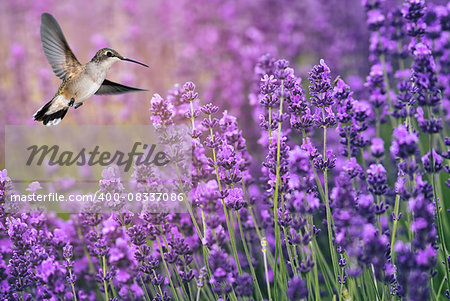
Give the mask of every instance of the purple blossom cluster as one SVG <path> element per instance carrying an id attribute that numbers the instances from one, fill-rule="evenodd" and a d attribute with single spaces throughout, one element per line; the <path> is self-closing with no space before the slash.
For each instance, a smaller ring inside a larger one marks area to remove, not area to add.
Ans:
<path id="1" fill-rule="evenodd" d="M 15 210 L 7 200 L 14 192 L 13 181 L 4 169 L 0 174 L 0 299 L 5 300 L 222 300 L 429 300 L 450 297 L 450 255 L 448 247 L 450 174 L 449 102 L 450 84 L 449 68 L 450 6 L 445 3 L 405 0 L 399 5 L 392 1 L 364 0 L 360 8 L 366 11 L 369 44 L 360 78 L 351 77 L 324 48 L 308 73 L 296 65 L 308 36 L 296 37 L 303 23 L 297 21 L 299 12 L 327 5 L 321 1 L 308 1 L 305 7 L 297 3 L 280 2 L 271 14 L 263 9 L 272 2 L 238 4 L 230 1 L 175 4 L 169 1 L 164 5 L 185 17 L 182 21 L 191 24 L 183 59 L 189 59 L 194 53 L 209 54 L 218 41 L 226 42 L 228 48 L 218 48 L 219 56 L 205 55 L 197 67 L 211 72 L 217 69 L 207 89 L 190 81 L 151 97 L 147 121 L 160 135 L 160 144 L 167 148 L 177 171 L 177 182 L 172 184 L 183 197 L 183 212 L 173 212 L 162 207 L 144 207 L 131 211 L 123 201 L 107 202 L 108 213 L 96 203 L 90 204 L 79 214 L 63 215 L 36 210 L 24 213 Z M 158 183 L 158 173 L 150 166 L 134 166 L 132 181 L 135 191 L 143 193 L 164 189 Z M 122 195 L 126 189 L 116 166 L 103 169 L 98 191 Z M 331 28 L 335 21 L 320 22 L 320 16 L 313 15 L 307 23 L 309 27 L 316 21 L 321 32 Z M 20 72 L 23 52 L 15 46 L 10 64 Z M 190 161 L 179 159 L 186 148 L 181 136 L 188 132 Z M 140 15 L 133 1 L 125 1 L 124 8 L 131 17 Z M 32 182 L 27 191 L 35 194 L 41 187 L 39 182 Z M 237 34 L 249 20 L 253 22 L 243 36 Z M 291 59 L 277 59 L 266 51 Z M 218 6 L 219 15 L 207 13 Z M 248 10 L 249 19 L 243 17 L 241 10 Z M 335 51 L 344 58 L 344 48 Z M 141 34 L 131 28 L 137 40 Z M 181 70 L 183 74 L 192 74 L 193 70 Z"/>

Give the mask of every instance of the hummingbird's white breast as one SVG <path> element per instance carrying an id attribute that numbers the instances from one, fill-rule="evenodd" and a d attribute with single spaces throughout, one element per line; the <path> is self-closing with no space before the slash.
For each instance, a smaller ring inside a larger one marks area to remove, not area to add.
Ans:
<path id="1" fill-rule="evenodd" d="M 80 103 L 87 99 L 96 93 L 102 84 L 106 77 L 108 71 L 113 64 L 119 60 L 115 58 L 110 58 L 101 62 L 95 62 L 91 61 L 84 65 L 82 71 L 70 78 L 63 89 L 63 93 L 67 101 L 70 101 L 73 97 L 76 104 Z"/>
<path id="2" fill-rule="evenodd" d="M 77 75 L 73 77 L 67 85 L 67 87 L 65 90 L 69 93 L 65 93 L 66 97 L 70 100 L 70 98 L 74 98 L 76 103 L 82 102 L 96 93 L 105 79 L 106 77 L 107 69 L 99 64 L 89 62 L 85 66 L 84 70 Z"/>

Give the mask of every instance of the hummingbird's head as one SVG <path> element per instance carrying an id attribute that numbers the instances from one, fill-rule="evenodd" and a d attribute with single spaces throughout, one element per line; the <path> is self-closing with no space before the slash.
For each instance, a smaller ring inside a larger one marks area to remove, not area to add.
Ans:
<path id="1" fill-rule="evenodd" d="M 112 49 L 108 48 L 104 48 L 99 50 L 93 58 L 92 61 L 102 65 L 103 66 L 107 69 L 108 69 L 115 63 L 121 60 L 133 62 L 144 66 L 149 68 L 149 66 L 139 62 L 122 56 L 116 51 Z"/>

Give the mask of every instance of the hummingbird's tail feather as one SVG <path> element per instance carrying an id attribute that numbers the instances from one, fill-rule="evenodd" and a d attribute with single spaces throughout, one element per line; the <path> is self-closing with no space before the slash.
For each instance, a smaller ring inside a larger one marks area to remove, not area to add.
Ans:
<path id="1" fill-rule="evenodd" d="M 59 124 L 66 114 L 69 108 L 68 102 L 63 95 L 56 95 L 52 100 L 47 103 L 36 112 L 33 116 L 34 120 L 38 121 L 42 121 L 44 125 L 50 126 Z"/>

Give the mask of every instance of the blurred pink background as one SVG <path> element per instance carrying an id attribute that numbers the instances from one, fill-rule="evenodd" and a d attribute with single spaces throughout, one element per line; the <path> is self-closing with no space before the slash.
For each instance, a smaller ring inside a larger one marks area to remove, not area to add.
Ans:
<path id="1" fill-rule="evenodd" d="M 24 124 L 43 126 L 32 120 L 32 116 L 39 107 L 51 99 L 60 84 L 60 80 L 54 75 L 43 53 L 39 35 L 40 15 L 44 12 L 49 12 L 58 20 L 70 46 L 81 63 L 87 63 L 99 48 L 108 47 L 115 49 L 122 55 L 149 64 L 150 69 L 131 63 L 121 62 L 113 66 L 106 78 L 127 85 L 150 90 L 149 92 L 112 96 L 93 96 L 79 110 L 70 110 L 62 124 L 149 124 L 149 102 L 153 92 L 165 96 L 167 90 L 177 83 L 183 84 L 187 80 L 195 82 L 201 94 L 203 104 L 211 101 L 234 114 L 244 118 L 241 124 L 251 139 L 251 128 L 258 125 L 248 114 L 255 76 L 254 67 L 259 57 L 266 53 L 289 59 L 300 74 L 304 74 L 321 58 L 325 58 L 333 71 L 354 80 L 354 89 L 363 82 L 357 79 L 367 72 L 368 38 L 365 26 L 365 14 L 358 0 L 307 0 L 303 1 L 273 0 L 225 1 L 211 0 L 190 1 L 184 0 L 61 1 L 51 0 L 8 0 L 0 2 L 0 86 L 1 137 L 0 145 L 4 145 L 4 124 Z"/>

